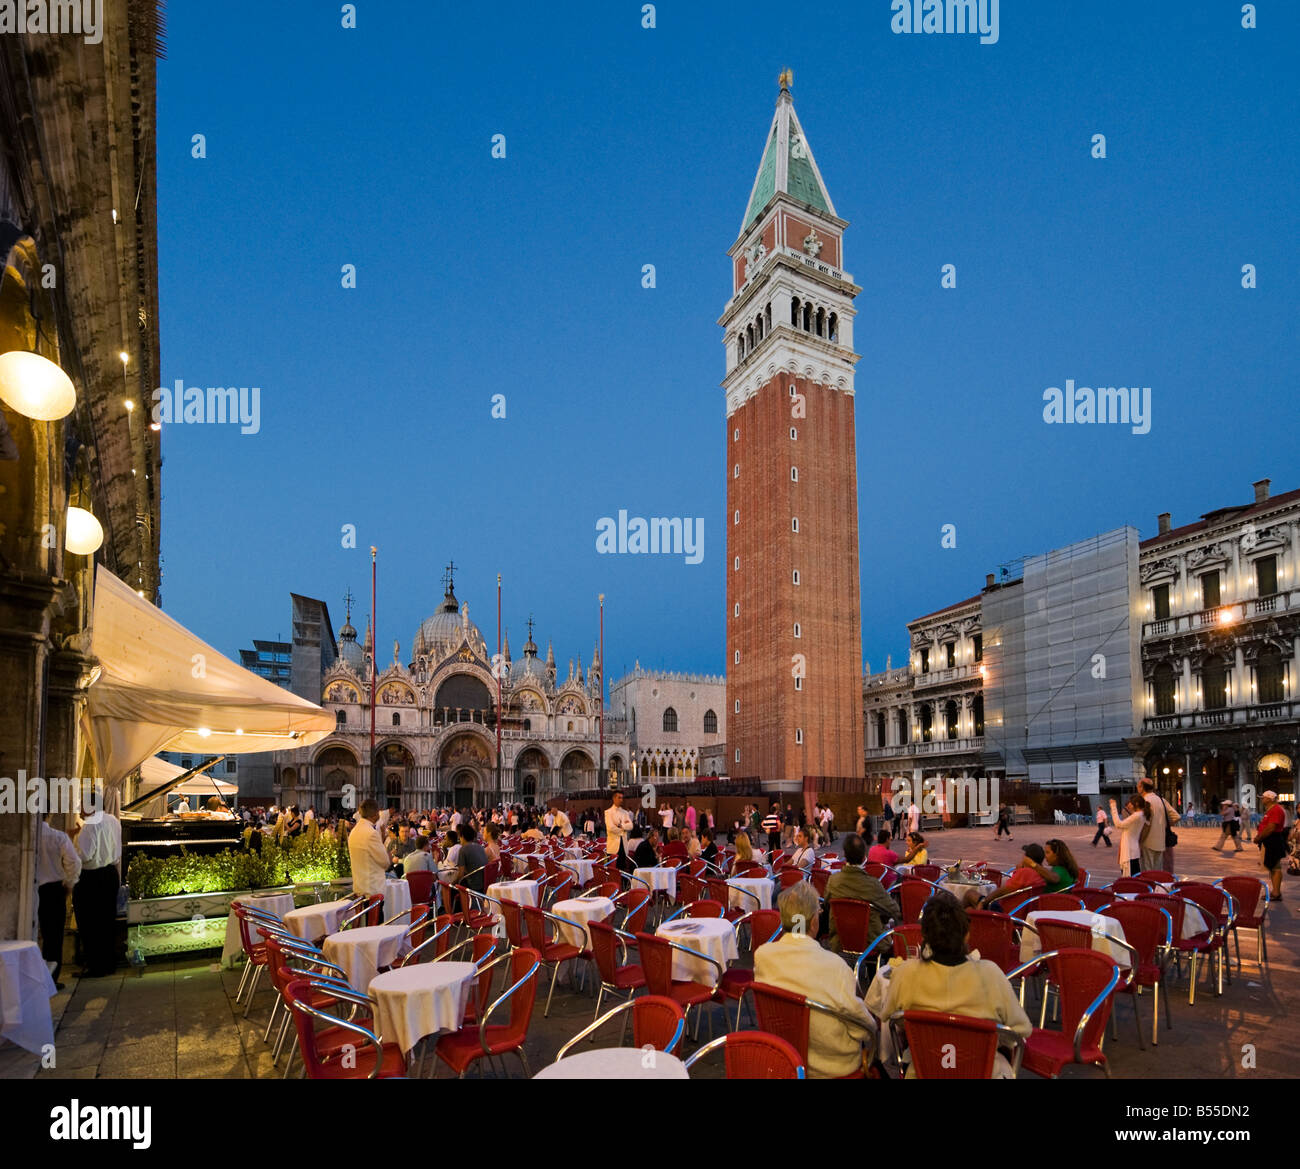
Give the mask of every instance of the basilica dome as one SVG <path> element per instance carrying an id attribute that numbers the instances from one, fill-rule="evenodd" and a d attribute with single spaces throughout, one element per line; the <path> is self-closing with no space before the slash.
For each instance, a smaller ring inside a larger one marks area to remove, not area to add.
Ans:
<path id="1" fill-rule="evenodd" d="M 338 657 L 359 674 L 363 672 L 365 657 L 365 652 L 363 648 L 357 641 L 357 631 L 352 625 L 349 618 L 341 629 L 337 649 Z"/>
<path id="2" fill-rule="evenodd" d="M 453 592 L 449 589 L 442 604 L 436 612 L 422 622 L 416 633 L 413 645 L 413 656 L 417 659 L 423 655 L 438 662 L 458 650 L 466 640 L 471 648 L 481 659 L 487 660 L 486 645 L 480 631 L 468 618 L 468 607 L 462 612 Z"/>

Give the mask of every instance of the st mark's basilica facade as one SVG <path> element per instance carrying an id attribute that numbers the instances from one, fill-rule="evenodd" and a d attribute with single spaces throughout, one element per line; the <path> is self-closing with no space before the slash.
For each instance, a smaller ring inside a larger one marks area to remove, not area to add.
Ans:
<path id="1" fill-rule="evenodd" d="M 448 578 L 443 603 L 416 631 L 408 664 L 401 663 L 396 643 L 392 662 L 380 667 L 375 683 L 375 743 L 373 763 L 370 748 L 370 634 L 361 643 L 349 617 L 339 633 L 336 659 L 323 670 L 319 702 L 337 718 L 336 732 L 311 748 L 275 754 L 276 790 L 282 802 L 334 811 L 344 807 L 353 792 L 357 803 L 370 795 L 383 804 L 408 808 L 487 806 L 500 802 L 543 803 L 547 798 L 607 786 L 611 775 L 622 777 L 629 751 L 624 719 L 604 718 L 604 779 L 600 768 L 601 668 L 598 648 L 585 674 L 580 657 L 561 680 L 551 646 L 541 659 L 530 628 L 521 658 L 512 659 L 507 635 L 499 662 L 501 710 L 499 770 L 496 721 L 498 681 L 493 672 L 493 651 L 454 594 L 454 581 Z"/>

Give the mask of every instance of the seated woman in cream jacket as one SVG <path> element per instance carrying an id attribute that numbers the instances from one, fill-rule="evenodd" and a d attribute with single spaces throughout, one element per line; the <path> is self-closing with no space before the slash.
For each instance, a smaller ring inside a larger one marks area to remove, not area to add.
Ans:
<path id="1" fill-rule="evenodd" d="M 969 920 L 964 910 L 949 898 L 936 897 L 927 905 L 922 924 L 923 948 L 921 958 L 907 960 L 893 968 L 879 1015 L 883 1024 L 899 1011 L 925 1010 L 951 1013 L 976 1018 L 994 1020 L 1027 1038 L 1034 1028 L 1003 971 L 991 961 L 968 958 Z M 1013 1078 L 1010 1062 L 999 1052 L 994 1060 L 993 1078 Z M 910 1065 L 907 1078 L 915 1078 Z M 869 995 L 868 1006 L 875 1009 Z"/>

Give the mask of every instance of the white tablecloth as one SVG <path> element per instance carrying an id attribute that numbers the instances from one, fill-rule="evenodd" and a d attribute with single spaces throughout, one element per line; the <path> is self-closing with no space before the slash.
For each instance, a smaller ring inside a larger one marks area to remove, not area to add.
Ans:
<path id="1" fill-rule="evenodd" d="M 404 879 L 389 879 L 385 881 L 385 897 L 382 921 L 387 921 L 397 914 L 412 908 L 412 902 L 409 883 Z M 403 923 L 409 926 L 410 920 L 409 915 L 401 919 Z"/>
<path id="2" fill-rule="evenodd" d="M 466 1008 L 474 987 L 475 965 L 471 962 L 425 962 L 376 975 L 369 984 L 368 993 L 375 1004 L 375 1030 L 382 1040 L 397 1043 L 404 1053 L 409 1053 L 422 1038 L 442 1032 L 458 1030 L 463 1024 Z"/>
<path id="3" fill-rule="evenodd" d="M 962 906 L 973 906 L 980 897 L 986 897 L 992 894 L 999 887 L 994 884 L 985 882 L 970 884 L 950 881 L 946 879 L 939 883 L 940 887 L 952 895 Z"/>
<path id="4" fill-rule="evenodd" d="M 282 917 L 294 908 L 292 893 L 283 893 L 254 896 L 247 896 L 239 899 L 243 905 L 275 914 Z M 223 967 L 230 968 L 243 952 L 238 919 L 233 910 L 228 914 L 221 963 Z M 263 938 L 262 931 L 250 926 L 250 936 L 255 944 Z"/>
<path id="5" fill-rule="evenodd" d="M 40 1056 L 43 1048 L 53 1045 L 54 1037 L 50 1000 L 58 990 L 35 941 L 14 941 L 0 941 L 0 1037 Z"/>
<path id="6" fill-rule="evenodd" d="M 689 1079 L 689 1075 L 683 1062 L 675 1056 L 656 1050 L 645 1051 L 641 1049 L 625 1047 L 593 1050 L 571 1055 L 544 1068 L 535 1075 L 534 1079 L 563 1080 Z"/>
<path id="7" fill-rule="evenodd" d="M 487 890 L 487 896 L 498 901 L 509 900 L 517 904 L 535 907 L 538 905 L 538 884 L 536 880 L 524 879 L 493 884 Z M 494 913 L 494 918 L 500 920 L 502 915 Z"/>
<path id="8" fill-rule="evenodd" d="M 730 878 L 727 882 L 729 889 L 729 908 L 737 908 L 746 913 L 760 908 L 772 909 L 773 884 L 771 880 L 764 878 Z M 757 904 L 753 897 L 759 898 Z M 754 896 L 745 896 L 746 892 Z"/>
<path id="9" fill-rule="evenodd" d="M 584 885 L 590 881 L 593 874 L 594 862 L 586 859 L 564 859 L 559 862 L 562 867 L 573 872 L 579 885 Z"/>
<path id="10" fill-rule="evenodd" d="M 563 900 L 552 905 L 551 912 L 558 916 L 582 925 L 584 928 L 580 931 L 573 926 L 561 923 L 558 928 L 562 941 L 583 949 L 590 948 L 590 936 L 584 925 L 591 920 L 604 921 L 615 912 L 615 904 L 610 898 L 592 897 Z"/>
<path id="11" fill-rule="evenodd" d="M 301 939 L 312 941 L 337 931 L 348 910 L 354 908 L 354 902 L 341 899 L 334 901 L 308 905 L 287 911 L 282 916 L 287 929 Z"/>
<path id="12" fill-rule="evenodd" d="M 1025 920 L 1033 926 L 1040 917 L 1071 922 L 1087 926 L 1092 929 L 1092 949 L 1110 955 L 1123 970 L 1130 966 L 1130 954 L 1121 946 L 1115 945 L 1101 934 L 1108 934 L 1120 941 L 1127 941 L 1121 923 L 1116 919 L 1085 910 L 1068 911 L 1032 911 Z M 1029 961 L 1043 950 L 1038 935 L 1025 929 L 1022 933 L 1020 956 L 1021 962 Z"/>
<path id="13" fill-rule="evenodd" d="M 530 866 L 534 861 L 541 859 L 530 855 L 516 855 L 511 857 L 513 871 L 517 873 L 522 873 L 527 872 Z"/>
<path id="14" fill-rule="evenodd" d="M 717 961 L 725 971 L 729 962 L 738 958 L 739 952 L 735 928 L 730 922 L 719 918 L 679 919 L 662 924 L 656 931 L 658 935 L 685 946 Z M 678 981 L 695 981 L 715 986 L 718 981 L 718 972 L 712 965 L 693 956 L 674 951 L 672 978 Z"/>
<path id="15" fill-rule="evenodd" d="M 652 890 L 663 890 L 667 892 L 670 898 L 676 898 L 676 880 L 677 874 L 675 868 L 657 866 L 650 868 L 637 868 L 632 875 Z"/>
<path id="16" fill-rule="evenodd" d="M 364 994 L 382 966 L 391 966 L 410 950 L 409 940 L 404 937 L 408 926 L 398 923 L 389 926 L 357 927 L 329 935 L 325 940 L 322 948 L 326 957 L 345 972 L 352 987 Z"/>

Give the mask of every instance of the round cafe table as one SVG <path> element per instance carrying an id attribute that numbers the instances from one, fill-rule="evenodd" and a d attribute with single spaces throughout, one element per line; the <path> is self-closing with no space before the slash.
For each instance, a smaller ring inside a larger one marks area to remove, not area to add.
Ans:
<path id="1" fill-rule="evenodd" d="M 766 878 L 746 877 L 744 878 L 729 878 L 727 882 L 729 889 L 729 908 L 736 908 L 748 913 L 757 909 L 772 909 L 773 882 Z"/>
<path id="2" fill-rule="evenodd" d="M 487 890 L 487 896 L 497 901 L 509 900 L 517 904 L 534 907 L 538 906 L 538 881 L 529 879 L 493 883 Z M 494 913 L 495 919 L 500 920 L 502 914 Z"/>
<path id="3" fill-rule="evenodd" d="M 1025 919 L 1032 926 L 1041 918 L 1065 921 L 1087 926 L 1092 929 L 1091 948 L 1111 957 L 1121 969 L 1128 969 L 1131 959 L 1129 952 L 1122 947 L 1113 943 L 1111 937 L 1122 942 L 1127 941 L 1121 923 L 1116 919 L 1087 910 L 1072 910 L 1068 911 L 1031 911 Z M 1021 937 L 1020 958 L 1022 963 L 1029 961 L 1042 952 L 1041 940 L 1035 932 L 1024 930 Z"/>
<path id="4" fill-rule="evenodd" d="M 569 1056 L 541 1070 L 532 1078 L 546 1080 L 565 1080 L 690 1079 L 685 1064 L 675 1056 L 656 1050 L 646 1051 L 634 1047 L 592 1050 Z"/>
<path id="5" fill-rule="evenodd" d="M 471 962 L 425 962 L 377 974 L 371 981 L 367 992 L 375 1004 L 373 1029 L 383 1040 L 397 1043 L 405 1055 L 409 1054 L 421 1039 L 441 1032 L 458 1030 L 463 1024 L 466 1008 L 475 984 L 476 966 Z"/>
<path id="6" fill-rule="evenodd" d="M 984 882 L 956 882 L 946 879 L 939 883 L 942 888 L 949 893 L 963 906 L 972 906 L 982 897 L 986 897 L 995 892 L 998 886 L 992 883 Z"/>
<path id="7" fill-rule="evenodd" d="M 412 902 L 409 883 L 404 879 L 385 879 L 383 920 L 388 921 L 396 915 L 412 908 Z M 409 925 L 410 921 L 409 916 L 400 920 Z"/>
<path id="8" fill-rule="evenodd" d="M 0 940 L 0 1038 L 38 1055 L 53 1048 L 54 1032 L 50 1000 L 57 992 L 57 987 L 35 941 Z"/>
<path id="9" fill-rule="evenodd" d="M 242 905 L 274 914 L 282 919 L 294 908 L 293 895 L 289 893 L 272 894 L 242 897 L 238 899 Z M 238 918 L 232 909 L 227 918 L 221 963 L 224 968 L 231 968 L 243 952 Z M 264 938 L 262 931 L 250 925 L 250 936 L 255 944 Z"/>
<path id="10" fill-rule="evenodd" d="M 329 935 L 324 942 L 322 948 L 326 958 L 344 971 L 351 987 L 364 994 L 381 967 L 391 966 L 411 949 L 406 935 L 408 925 L 396 923 L 392 925 L 354 928 Z"/>
<path id="11" fill-rule="evenodd" d="M 281 915 L 287 929 L 302 940 L 312 941 L 336 932 L 349 910 L 355 911 L 359 904 L 346 898 L 333 901 L 308 905 L 286 911 Z"/>
<path id="12" fill-rule="evenodd" d="M 612 899 L 601 897 L 566 899 L 553 903 L 550 912 L 567 920 L 557 926 L 562 941 L 585 950 L 590 948 L 590 937 L 585 925 L 590 920 L 604 921 L 615 912 L 615 904 Z M 583 926 L 580 931 L 575 925 Z M 570 926 L 567 922 L 577 923 Z"/>
<path id="13" fill-rule="evenodd" d="M 578 859 L 563 859 L 559 861 L 560 866 L 574 873 L 578 883 L 585 886 L 592 878 L 594 866 L 594 862 L 588 859 Z"/>
<path id="14" fill-rule="evenodd" d="M 677 872 L 675 868 L 660 866 L 635 869 L 633 876 L 652 891 L 659 890 L 665 891 L 670 899 L 676 899 L 676 883 Z"/>
<path id="15" fill-rule="evenodd" d="M 532 862 L 539 859 L 535 854 L 525 854 L 511 856 L 513 871 L 517 873 L 523 873 L 527 872 Z"/>
<path id="16" fill-rule="evenodd" d="M 708 918 L 686 919 L 680 918 L 658 926 L 656 934 L 700 953 L 719 963 L 725 972 L 728 963 L 740 957 L 734 926 L 724 918 Z M 672 978 L 679 981 L 696 981 L 710 985 L 717 985 L 718 971 L 709 963 L 674 950 Z"/>

